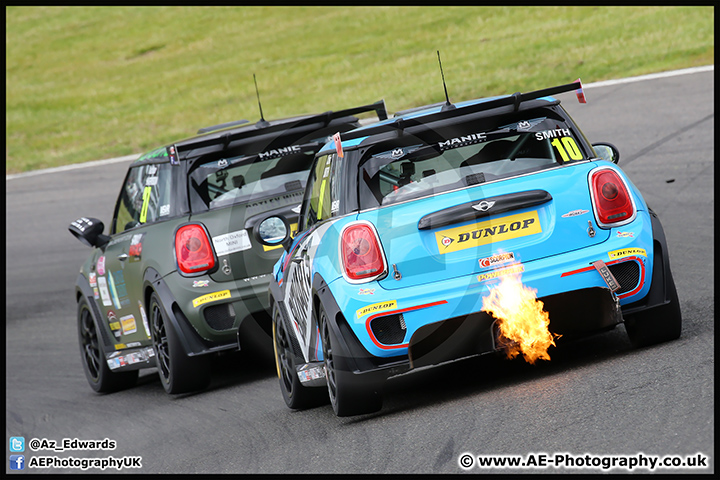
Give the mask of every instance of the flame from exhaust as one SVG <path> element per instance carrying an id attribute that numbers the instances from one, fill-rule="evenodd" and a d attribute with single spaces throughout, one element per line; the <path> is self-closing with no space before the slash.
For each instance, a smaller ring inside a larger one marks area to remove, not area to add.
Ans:
<path id="1" fill-rule="evenodd" d="M 537 290 L 528 287 L 521 283 L 521 274 L 512 274 L 501 277 L 498 285 L 493 287 L 488 295 L 483 298 L 482 310 L 487 312 L 497 319 L 497 325 L 500 331 L 499 340 L 501 346 L 506 349 L 507 356 L 511 359 L 521 354 L 528 363 L 533 364 L 538 360 L 551 360 L 547 352 L 548 348 L 555 345 L 554 338 L 560 336 L 551 333 L 548 328 L 549 324 L 549 314 L 543 310 L 543 303 L 536 298 Z"/>

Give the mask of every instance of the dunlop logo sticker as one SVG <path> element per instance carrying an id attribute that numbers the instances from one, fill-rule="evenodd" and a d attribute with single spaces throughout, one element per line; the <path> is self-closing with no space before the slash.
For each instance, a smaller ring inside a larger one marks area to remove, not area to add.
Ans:
<path id="1" fill-rule="evenodd" d="M 526 213 L 518 214 L 464 226 L 441 231 L 435 233 L 439 253 L 443 254 L 488 244 L 535 234 L 542 232 L 537 211 L 532 211 Z"/>
<path id="2" fill-rule="evenodd" d="M 478 281 L 480 282 L 496 278 L 506 275 L 520 273 L 524 272 L 524 265 L 519 264 L 510 267 L 498 270 L 491 271 L 477 276 Z"/>
<path id="3" fill-rule="evenodd" d="M 382 302 L 367 306 L 357 310 L 357 317 L 359 318 L 370 313 L 376 313 L 396 309 L 397 307 L 397 300 L 391 300 L 393 301 Z"/>
<path id="4" fill-rule="evenodd" d="M 197 307 L 203 304 L 214 301 L 224 299 L 231 298 L 230 290 L 226 290 L 222 291 L 216 292 L 204 295 L 193 300 L 193 307 Z"/>
<path id="5" fill-rule="evenodd" d="M 630 256 L 639 255 L 644 257 L 648 257 L 645 249 L 639 248 L 626 248 L 622 249 L 608 252 L 609 259 L 612 260 L 618 259 Z"/>

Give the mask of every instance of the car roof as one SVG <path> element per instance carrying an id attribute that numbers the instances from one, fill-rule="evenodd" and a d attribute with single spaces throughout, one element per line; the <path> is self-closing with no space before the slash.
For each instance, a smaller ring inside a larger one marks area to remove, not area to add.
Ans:
<path id="1" fill-rule="evenodd" d="M 366 112 L 375 111 L 379 119 L 387 119 L 387 112 L 383 99 L 375 103 L 349 109 L 297 116 L 268 121 L 264 119 L 250 125 L 245 119 L 200 129 L 198 135 L 158 148 L 147 153 L 138 158 L 135 163 L 150 162 L 157 162 L 159 157 L 167 157 L 167 149 L 173 146 L 178 155 L 180 160 L 184 160 L 183 153 L 199 150 L 204 154 L 209 152 L 235 148 L 261 140 L 268 142 L 276 140 L 284 136 L 301 136 L 333 126 L 339 126 L 357 123 L 359 119 L 353 115 Z"/>
<path id="2" fill-rule="evenodd" d="M 475 99 L 453 104 L 445 102 L 419 107 L 396 113 L 394 118 L 359 127 L 341 135 L 341 141 L 343 149 L 351 149 L 359 146 L 375 143 L 392 137 L 387 135 L 391 131 L 395 136 L 409 128 L 420 129 L 430 128 L 429 123 L 436 127 L 445 124 L 455 123 L 452 119 L 475 114 L 485 116 L 491 115 L 491 110 L 506 106 L 514 106 L 516 111 L 522 108 L 533 108 L 539 105 L 550 105 L 560 103 L 552 95 L 569 91 L 581 89 L 581 82 L 577 81 L 572 83 L 546 89 L 523 93 Z M 318 155 L 328 154 L 335 150 L 335 142 L 328 142 L 319 150 Z"/>

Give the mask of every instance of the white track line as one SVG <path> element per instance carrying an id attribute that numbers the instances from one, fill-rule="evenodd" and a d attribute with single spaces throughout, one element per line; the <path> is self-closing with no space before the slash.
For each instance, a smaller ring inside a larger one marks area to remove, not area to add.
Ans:
<path id="1" fill-rule="evenodd" d="M 705 66 L 664 72 L 620 79 L 583 84 L 583 89 L 609 86 L 670 77 L 682 75 L 714 71 L 714 65 Z M 139 158 L 140 154 L 135 154 L 121 157 L 103 160 L 99 160 L 46 169 L 38 170 L 16 174 L 6 175 L 6 181 L 13 179 L 49 173 L 53 173 L 120 162 L 127 162 Z"/>

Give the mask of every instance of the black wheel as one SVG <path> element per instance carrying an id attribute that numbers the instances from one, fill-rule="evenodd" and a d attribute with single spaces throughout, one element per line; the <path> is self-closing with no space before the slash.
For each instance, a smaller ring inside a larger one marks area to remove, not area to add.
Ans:
<path id="1" fill-rule="evenodd" d="M 276 306 L 273 306 L 272 334 L 275 359 L 281 391 L 286 404 L 290 409 L 306 409 L 327 403 L 328 399 L 327 391 L 320 387 L 304 387 L 298 377 L 296 367 L 301 360 L 299 353 L 295 354 L 290 337 L 291 333 L 287 329 L 285 323 L 280 316 Z"/>
<path id="2" fill-rule="evenodd" d="M 82 296 L 78 303 L 78 326 L 79 344 L 83 367 L 87 379 L 92 389 L 97 392 L 102 393 L 114 392 L 134 386 L 138 377 L 138 370 L 123 372 L 114 372 L 108 367 L 101 342 L 87 302 Z"/>
<path id="3" fill-rule="evenodd" d="M 206 388 L 210 381 L 210 358 L 206 355 L 202 355 L 191 357 L 186 354 L 181 344 L 177 334 L 171 323 L 166 319 L 162 305 L 154 292 L 150 300 L 150 317 L 153 345 L 155 352 L 158 371 L 163 387 L 168 394 L 176 394 L 190 392 Z"/>
<path id="4" fill-rule="evenodd" d="M 671 300 L 668 304 L 630 315 L 625 321 L 625 328 L 633 346 L 637 348 L 655 344 L 680 338 L 682 327 L 682 319 L 679 301 L 673 278 L 669 275 L 667 283 Z"/>
<path id="5" fill-rule="evenodd" d="M 318 305 L 318 311 L 316 315 L 321 330 L 326 379 L 330 401 L 336 415 L 341 417 L 372 413 L 380 410 L 382 406 L 382 387 L 385 380 L 384 376 L 371 374 L 357 375 L 352 373 L 347 366 L 347 355 L 340 347 L 329 324 L 327 316 L 322 305 Z"/>

